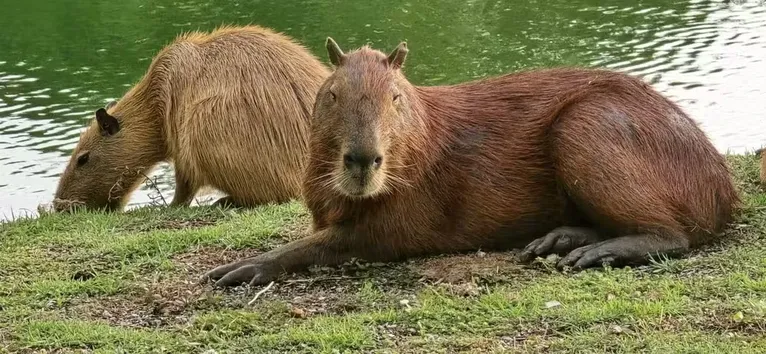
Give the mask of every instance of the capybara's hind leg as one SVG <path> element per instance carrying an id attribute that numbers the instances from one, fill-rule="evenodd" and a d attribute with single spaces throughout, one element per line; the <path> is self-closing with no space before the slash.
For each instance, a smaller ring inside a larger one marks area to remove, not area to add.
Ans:
<path id="1" fill-rule="evenodd" d="M 693 176 L 679 175 L 685 173 L 672 163 L 680 158 L 672 154 L 686 154 L 690 151 L 676 151 L 665 147 L 673 137 L 660 137 L 660 142 L 644 142 L 627 114 L 614 111 L 613 107 L 604 108 L 594 96 L 595 101 L 582 101 L 561 115 L 551 131 L 551 155 L 558 182 L 588 224 L 603 233 L 601 241 L 581 246 L 573 250 L 560 261 L 559 266 L 589 267 L 608 263 L 612 265 L 646 263 L 651 255 L 665 254 L 671 256 L 690 248 L 689 236 L 680 221 L 691 219 L 692 215 L 682 211 L 688 207 L 674 203 L 695 198 L 686 185 Z"/>
<path id="2" fill-rule="evenodd" d="M 571 267 L 577 269 L 607 265 L 614 266 L 622 266 L 636 264 L 645 264 L 654 256 L 664 255 L 670 257 L 679 256 L 688 250 L 689 245 L 683 237 L 670 237 L 653 234 L 638 234 L 615 238 L 575 249 L 558 262 L 557 268 Z"/>
<path id="3" fill-rule="evenodd" d="M 575 227 L 565 226 L 556 228 L 543 237 L 537 239 L 530 243 L 521 253 L 520 258 L 522 262 L 528 262 L 539 256 L 550 254 L 564 255 L 580 247 L 596 243 L 603 239 L 595 229 L 583 227 Z"/>
<path id="4" fill-rule="evenodd" d="M 194 197 L 197 190 L 193 186 L 191 182 L 176 168 L 175 175 L 175 187 L 174 196 L 169 206 L 178 207 L 185 207 L 190 205 L 192 200 Z"/>

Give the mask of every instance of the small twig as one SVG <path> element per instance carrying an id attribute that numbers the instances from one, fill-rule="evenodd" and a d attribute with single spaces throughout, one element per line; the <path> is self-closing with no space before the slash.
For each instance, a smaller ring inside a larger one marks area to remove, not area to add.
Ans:
<path id="1" fill-rule="evenodd" d="M 288 284 L 297 283 L 301 283 L 327 281 L 337 280 L 358 279 L 362 279 L 365 277 L 358 276 L 354 277 L 348 276 L 342 276 L 338 277 L 331 277 L 317 278 L 297 279 L 293 279 L 285 280 L 284 283 Z"/>
<path id="2" fill-rule="evenodd" d="M 141 171 L 142 172 L 138 172 L 145 178 L 145 184 L 150 188 L 154 189 L 161 200 L 163 205 L 167 207 L 169 205 L 168 204 L 162 193 L 155 180 L 151 178 Z M 150 194 L 150 198 L 154 199 L 157 197 L 153 198 Z"/>
<path id="3" fill-rule="evenodd" d="M 265 288 L 258 292 L 252 300 L 248 302 L 248 306 L 252 305 L 261 295 L 267 291 L 274 285 L 274 281 L 271 281 Z"/>

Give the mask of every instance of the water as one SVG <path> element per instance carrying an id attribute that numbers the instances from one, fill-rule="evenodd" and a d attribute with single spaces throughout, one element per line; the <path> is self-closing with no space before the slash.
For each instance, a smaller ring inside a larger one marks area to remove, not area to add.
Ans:
<path id="1" fill-rule="evenodd" d="M 144 73 L 152 56 L 180 32 L 197 29 L 208 30 L 222 24 L 261 24 L 286 33 L 300 40 L 325 61 L 324 40 L 330 35 L 346 50 L 369 43 L 388 52 L 401 40 L 407 40 L 410 48 L 406 72 L 415 84 L 447 84 L 527 68 L 563 65 L 602 66 L 640 75 L 683 106 L 697 120 L 720 151 L 744 152 L 766 144 L 766 5 L 763 0 L 701 1 L 612 1 L 610 6 L 595 0 L 533 0 L 526 3 L 496 0 L 439 0 L 360 2 L 321 0 L 198 1 L 0 0 L 0 219 L 34 212 L 38 204 L 51 201 L 58 178 L 80 133 L 97 108 L 122 95 Z M 167 165 L 157 173 L 159 191 L 170 200 L 174 183 Z M 132 205 L 149 202 L 156 197 L 147 186 L 133 195 Z"/>

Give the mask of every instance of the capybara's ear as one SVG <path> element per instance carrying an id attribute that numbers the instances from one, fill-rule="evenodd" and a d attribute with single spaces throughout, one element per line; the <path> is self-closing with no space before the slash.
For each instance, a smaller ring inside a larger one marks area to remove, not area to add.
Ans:
<path id="1" fill-rule="evenodd" d="M 117 101 L 113 100 L 114 101 L 110 101 L 105 107 L 105 108 L 107 111 L 113 107 L 117 104 Z"/>
<path id="2" fill-rule="evenodd" d="M 114 117 L 108 114 L 105 108 L 99 108 L 96 112 L 96 118 L 100 127 L 101 135 L 105 136 L 110 135 L 114 135 L 120 130 L 120 126 L 118 120 Z"/>
<path id="3" fill-rule="evenodd" d="M 326 46 L 328 53 L 330 61 L 334 66 L 341 66 L 345 59 L 345 55 L 336 42 L 330 37 L 328 37 L 326 42 Z"/>
<path id="4" fill-rule="evenodd" d="M 388 62 L 391 67 L 398 69 L 402 67 L 405 61 L 408 52 L 407 43 L 402 41 L 391 53 L 388 57 Z"/>

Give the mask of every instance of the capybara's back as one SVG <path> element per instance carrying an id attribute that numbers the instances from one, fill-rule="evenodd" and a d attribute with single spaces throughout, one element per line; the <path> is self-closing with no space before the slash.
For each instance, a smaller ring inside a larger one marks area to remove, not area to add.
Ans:
<path id="1" fill-rule="evenodd" d="M 176 177 L 194 188 L 209 185 L 228 193 L 237 205 L 255 205 L 268 202 L 283 202 L 300 196 L 301 177 L 306 155 L 310 117 L 315 95 L 323 81 L 329 74 L 327 68 L 305 49 L 284 36 L 254 27 L 221 30 L 212 35 L 192 34 L 176 44 L 171 58 L 188 69 L 182 72 L 173 92 L 173 101 L 178 109 L 171 111 L 166 122 L 169 148 L 178 171 Z"/>
<path id="2" fill-rule="evenodd" d="M 228 194 L 226 201 L 239 206 L 251 206 L 300 198 L 302 170 L 305 164 L 311 111 L 316 93 L 330 71 L 311 52 L 287 36 L 259 26 L 223 27 L 209 33 L 193 32 L 182 35 L 158 52 L 143 77 L 119 100 L 97 111 L 91 126 L 84 132 L 60 181 L 54 204 L 58 210 L 73 204 L 96 208 L 120 209 L 145 175 L 161 161 L 174 163 L 176 188 L 171 205 L 188 205 L 201 187 L 212 187 Z"/>

